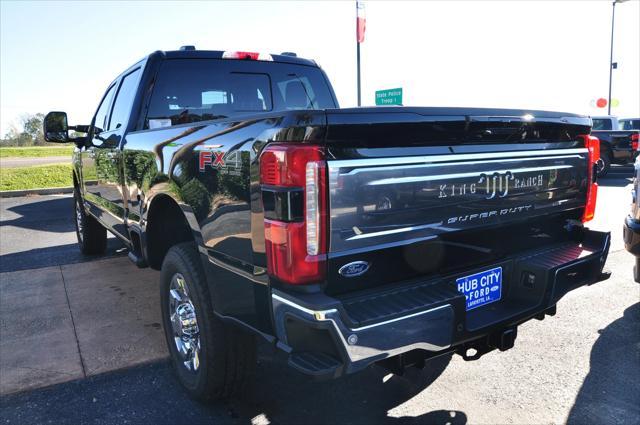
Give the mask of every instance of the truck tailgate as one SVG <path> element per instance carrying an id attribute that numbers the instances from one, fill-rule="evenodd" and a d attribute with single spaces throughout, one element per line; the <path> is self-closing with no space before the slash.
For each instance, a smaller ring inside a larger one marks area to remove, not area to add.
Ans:
<path id="1" fill-rule="evenodd" d="M 587 168 L 587 150 L 583 148 L 537 151 L 388 158 L 372 160 L 346 160 L 329 162 L 331 218 L 331 252 L 337 252 L 420 238 L 431 238 L 442 233 L 463 230 L 494 224 L 504 224 L 508 222 L 584 206 Z"/>
<path id="2" fill-rule="evenodd" d="M 369 134 L 370 139 L 350 143 L 338 135 L 352 125 L 342 116 L 332 118 L 337 127 L 329 127 L 329 146 L 334 159 L 328 161 L 330 214 L 329 291 L 344 291 L 387 283 L 421 275 L 437 274 L 493 261 L 512 251 L 542 244 L 558 242 L 565 219 L 579 218 L 586 201 L 588 154 L 586 149 L 576 141 L 577 134 L 585 134 L 584 122 L 572 124 L 557 117 L 526 124 L 518 117 L 488 119 L 485 115 L 473 117 L 431 117 L 415 114 L 415 119 L 396 123 L 393 137 L 385 146 L 378 139 L 390 125 L 358 125 L 363 131 L 347 130 L 351 134 Z M 360 278 L 340 273 L 340 267 L 355 261 L 366 262 L 371 269 Z M 447 129 L 447 137 L 434 135 L 433 129 L 439 125 Z M 416 138 L 420 125 L 425 130 L 422 140 Z M 489 134 L 488 138 L 478 140 L 477 134 Z"/>

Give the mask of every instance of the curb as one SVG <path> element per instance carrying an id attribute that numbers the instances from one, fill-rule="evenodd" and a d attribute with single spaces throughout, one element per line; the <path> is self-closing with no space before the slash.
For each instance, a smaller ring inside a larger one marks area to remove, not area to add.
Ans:
<path id="1" fill-rule="evenodd" d="M 72 193 L 74 189 L 73 187 L 64 187 L 60 188 L 45 188 L 22 190 L 0 191 L 0 198 L 19 197 L 33 195 L 44 195 L 59 194 Z"/>
<path id="2" fill-rule="evenodd" d="M 45 195 L 60 194 L 73 193 L 75 187 L 60 187 L 58 188 L 41 188 L 20 190 L 0 191 L 0 198 L 19 197 L 34 195 Z M 89 181 L 84 184 L 87 185 L 96 185 L 98 181 Z"/>

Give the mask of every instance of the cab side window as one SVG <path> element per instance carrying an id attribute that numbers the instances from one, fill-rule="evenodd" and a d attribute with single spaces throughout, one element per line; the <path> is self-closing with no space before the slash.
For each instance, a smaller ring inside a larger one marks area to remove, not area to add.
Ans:
<path id="1" fill-rule="evenodd" d="M 107 129 L 107 122 L 108 114 L 115 89 L 116 85 L 114 84 L 109 88 L 104 96 L 102 101 L 98 108 L 96 113 L 94 126 L 96 127 L 96 133 L 99 133 Z"/>
<path id="2" fill-rule="evenodd" d="M 140 67 L 123 77 L 115 101 L 109 122 L 108 131 L 115 130 L 126 125 L 128 121 L 131 112 L 132 106 L 137 90 L 141 72 Z"/>

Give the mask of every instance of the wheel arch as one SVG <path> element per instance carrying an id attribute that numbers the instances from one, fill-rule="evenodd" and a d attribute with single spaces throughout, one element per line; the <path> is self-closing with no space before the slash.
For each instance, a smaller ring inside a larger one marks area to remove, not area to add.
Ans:
<path id="1" fill-rule="evenodd" d="M 160 271 L 164 258 L 171 247 L 182 242 L 195 242 L 198 248 L 203 247 L 201 232 L 195 215 L 190 207 L 166 193 L 158 193 L 147 202 L 146 212 L 142 221 L 144 225 L 142 231 L 143 236 L 141 242 L 144 255 L 150 267 Z"/>

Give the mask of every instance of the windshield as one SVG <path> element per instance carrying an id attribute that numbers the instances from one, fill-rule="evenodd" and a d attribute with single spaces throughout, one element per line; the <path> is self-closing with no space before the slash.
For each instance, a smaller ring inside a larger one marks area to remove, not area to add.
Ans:
<path id="1" fill-rule="evenodd" d="M 623 130 L 640 130 L 640 119 L 622 119 L 624 120 L 620 120 L 620 129 Z"/>
<path id="2" fill-rule="evenodd" d="M 242 113 L 306 109 L 323 109 L 336 107 L 329 87 L 320 69 L 309 66 L 269 62 L 210 59 L 170 59 L 162 63 L 153 91 L 145 124 L 147 128 L 155 128 L 187 123 L 230 117 Z"/>

